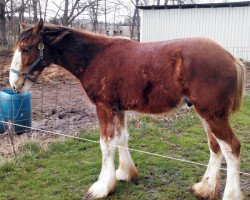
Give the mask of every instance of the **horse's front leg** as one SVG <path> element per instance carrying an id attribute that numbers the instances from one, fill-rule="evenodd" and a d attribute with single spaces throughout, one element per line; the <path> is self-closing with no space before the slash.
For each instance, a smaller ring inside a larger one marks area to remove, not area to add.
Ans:
<path id="1" fill-rule="evenodd" d="M 128 143 L 129 135 L 126 126 L 125 118 L 124 113 L 119 113 L 119 118 L 117 117 L 119 119 L 117 127 L 119 127 L 117 131 L 118 133 L 118 141 L 117 141 L 119 153 L 119 166 L 117 170 L 116 171 L 116 179 L 129 182 L 130 181 L 139 174 L 136 167 L 131 157 L 130 153 L 128 149 Z"/>
<path id="2" fill-rule="evenodd" d="M 108 109 L 102 106 L 97 106 L 97 115 L 99 120 L 101 133 L 100 136 L 100 143 L 102 154 L 102 165 L 101 172 L 98 179 L 90 188 L 86 196 L 87 199 L 93 199 L 106 197 L 109 193 L 113 191 L 115 186 L 116 180 L 116 175 L 115 171 L 114 158 L 117 141 L 117 134 L 115 124 L 115 117 L 112 112 L 113 111 Z"/>

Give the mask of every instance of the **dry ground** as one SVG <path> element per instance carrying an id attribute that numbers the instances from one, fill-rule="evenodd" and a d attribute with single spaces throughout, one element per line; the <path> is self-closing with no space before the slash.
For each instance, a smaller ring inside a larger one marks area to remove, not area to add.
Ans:
<path id="1" fill-rule="evenodd" d="M 91 128 L 97 124 L 94 106 L 89 101 L 79 82 L 70 74 L 60 67 L 54 66 L 46 69 L 39 80 L 39 84 L 34 85 L 31 89 L 32 95 L 32 120 L 33 127 L 53 131 L 61 132 L 67 134 L 77 134 L 80 127 L 87 129 Z M 59 137 L 40 132 L 33 132 L 25 134 L 21 136 L 13 136 L 15 145 L 17 150 L 21 148 L 24 143 L 27 139 L 38 141 L 46 145 Z M 0 53 L 0 85 L 1 89 L 10 87 L 8 79 L 9 67 L 12 57 L 12 53 Z M 0 157 L 7 157 L 12 154 L 12 148 L 8 134 L 0 134 Z"/>

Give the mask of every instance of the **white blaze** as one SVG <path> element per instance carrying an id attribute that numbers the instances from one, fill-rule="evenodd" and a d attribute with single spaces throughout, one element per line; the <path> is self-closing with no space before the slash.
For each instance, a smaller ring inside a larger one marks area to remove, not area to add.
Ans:
<path id="1" fill-rule="evenodd" d="M 26 80 L 24 86 L 16 85 L 19 78 L 19 75 L 11 71 L 10 70 L 9 78 L 9 82 L 12 88 L 16 88 L 21 89 L 21 93 L 22 92 L 28 91 L 32 84 L 29 80 Z M 11 64 L 11 68 L 17 70 L 17 71 L 21 71 L 22 66 L 22 62 L 21 51 L 17 48 L 14 54 Z"/>
<path id="2" fill-rule="evenodd" d="M 19 71 L 21 70 L 22 64 L 21 53 L 19 49 L 16 49 L 16 50 L 13 57 L 11 64 L 11 68 L 16 70 Z M 15 86 L 15 82 L 18 80 L 19 76 L 15 73 L 11 71 L 10 72 L 9 77 L 9 81 L 12 88 Z"/>

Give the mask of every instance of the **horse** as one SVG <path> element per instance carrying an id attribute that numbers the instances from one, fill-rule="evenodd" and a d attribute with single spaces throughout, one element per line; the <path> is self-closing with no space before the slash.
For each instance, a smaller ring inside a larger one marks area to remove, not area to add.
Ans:
<path id="1" fill-rule="evenodd" d="M 127 148 L 129 136 L 126 123 L 125 112 L 129 110 L 152 114 L 166 113 L 178 108 L 187 103 L 193 105 L 201 120 L 208 138 L 208 144 L 210 152 L 210 157 L 207 169 L 201 181 L 192 186 L 192 191 L 196 196 L 211 199 L 218 199 L 220 195 L 220 167 L 224 156 L 227 163 L 227 177 L 223 200 L 243 200 L 240 184 L 239 170 L 240 164 L 240 143 L 230 125 L 229 117 L 240 109 L 244 94 L 245 68 L 244 64 L 215 42 L 205 38 L 188 38 L 159 42 L 141 43 L 121 37 L 111 37 L 44 23 L 42 19 L 35 25 L 20 24 L 21 32 L 11 64 L 9 80 L 12 87 L 18 94 L 29 89 L 33 82 L 37 80 L 43 69 L 53 64 L 59 65 L 73 74 L 80 82 L 91 102 L 95 105 L 100 128 L 100 143 L 102 155 L 102 166 L 98 180 L 90 187 L 86 195 L 87 198 L 95 199 L 105 197 L 114 190 L 117 180 L 130 181 L 138 175 L 138 171 Z M 114 157 L 117 145 L 119 153 L 119 167 L 115 170 Z"/>

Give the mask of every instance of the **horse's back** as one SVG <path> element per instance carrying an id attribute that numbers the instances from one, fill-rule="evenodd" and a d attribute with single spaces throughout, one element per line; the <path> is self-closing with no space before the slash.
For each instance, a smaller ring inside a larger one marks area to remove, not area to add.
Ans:
<path id="1" fill-rule="evenodd" d="M 163 42 L 139 43 L 132 41 L 120 39 L 115 40 L 112 46 L 103 52 L 98 59 L 97 62 L 93 62 L 92 66 L 87 69 L 89 75 L 84 77 L 88 83 L 93 83 L 85 88 L 91 88 L 90 92 L 94 99 L 98 99 L 107 103 L 112 107 L 117 107 L 125 110 L 130 109 L 150 113 L 157 113 L 166 112 L 177 107 L 182 101 L 184 96 L 188 96 L 192 102 L 196 103 L 198 99 L 207 99 L 207 96 L 212 95 L 217 96 L 224 93 L 227 96 L 232 93 L 234 86 L 234 82 L 236 79 L 236 75 L 233 63 L 234 58 L 228 52 L 218 45 L 210 40 L 203 38 L 190 38 Z M 96 79 L 100 79 L 94 83 L 89 79 Z M 98 70 L 98 77 L 96 73 Z"/>

